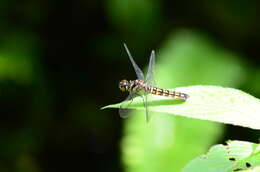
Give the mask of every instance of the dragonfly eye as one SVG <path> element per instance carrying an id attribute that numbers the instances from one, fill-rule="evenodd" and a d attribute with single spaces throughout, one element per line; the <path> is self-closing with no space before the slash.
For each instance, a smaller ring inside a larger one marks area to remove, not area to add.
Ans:
<path id="1" fill-rule="evenodd" d="M 120 80 L 119 87 L 121 91 L 127 91 L 129 86 L 129 82 L 126 80 L 122 80 L 121 82 Z"/>

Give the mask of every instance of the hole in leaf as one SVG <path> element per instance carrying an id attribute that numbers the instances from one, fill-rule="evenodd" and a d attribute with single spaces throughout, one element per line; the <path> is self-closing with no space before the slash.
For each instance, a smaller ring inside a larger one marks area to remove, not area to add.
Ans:
<path id="1" fill-rule="evenodd" d="M 237 160 L 233 157 L 229 158 L 230 161 L 234 161 Z"/>
<path id="2" fill-rule="evenodd" d="M 246 167 L 249 168 L 252 166 L 249 162 L 246 162 Z"/>

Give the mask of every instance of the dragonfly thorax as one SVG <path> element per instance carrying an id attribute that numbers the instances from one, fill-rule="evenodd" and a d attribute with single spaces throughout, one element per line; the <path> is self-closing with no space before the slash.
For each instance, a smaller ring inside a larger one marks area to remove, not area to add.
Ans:
<path id="1" fill-rule="evenodd" d="M 120 90 L 124 92 L 124 91 L 128 91 L 130 87 L 130 83 L 126 80 L 122 80 L 121 82 L 120 80 L 119 86 Z"/>
<path id="2" fill-rule="evenodd" d="M 127 92 L 142 94 L 143 90 L 144 92 L 147 86 L 148 89 L 148 87 L 147 83 L 146 85 L 144 81 L 140 80 L 136 79 L 138 80 L 132 80 L 126 81 L 128 80 L 123 80 L 119 83 L 119 87 L 121 91 L 129 91 Z"/>

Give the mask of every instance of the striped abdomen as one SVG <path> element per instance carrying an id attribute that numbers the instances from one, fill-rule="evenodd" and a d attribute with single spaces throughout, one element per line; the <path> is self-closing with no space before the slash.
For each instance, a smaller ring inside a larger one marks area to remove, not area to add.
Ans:
<path id="1" fill-rule="evenodd" d="M 145 91 L 151 94 L 159 95 L 161 96 L 172 97 L 177 99 L 186 100 L 189 96 L 187 94 L 179 92 L 168 90 L 167 89 L 163 89 L 155 87 L 148 85 L 147 86 L 145 89 Z"/>
<path id="2" fill-rule="evenodd" d="M 143 91 L 151 94 L 160 95 L 158 96 L 172 97 L 177 99 L 186 100 L 189 96 L 187 94 L 179 92 L 163 89 L 152 86 L 146 83 L 142 80 L 137 80 L 139 79 L 132 81 L 130 81 L 129 86 L 129 90 L 133 91 L 131 92 L 136 92 Z"/>

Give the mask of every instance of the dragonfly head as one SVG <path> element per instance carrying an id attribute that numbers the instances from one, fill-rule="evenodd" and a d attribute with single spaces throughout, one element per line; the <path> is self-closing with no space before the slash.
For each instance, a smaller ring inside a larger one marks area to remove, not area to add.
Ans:
<path id="1" fill-rule="evenodd" d="M 124 92 L 124 91 L 128 91 L 129 87 L 129 82 L 126 80 L 122 80 L 121 82 L 120 80 L 119 86 L 120 90 Z"/>

